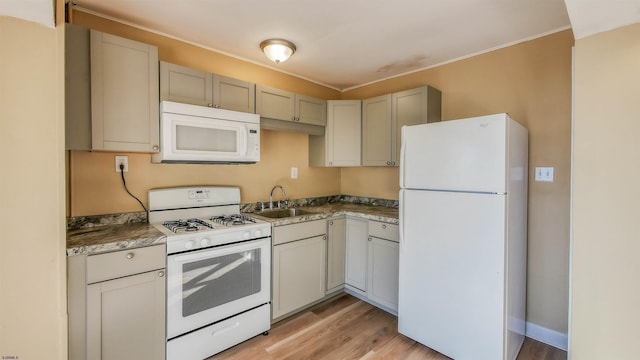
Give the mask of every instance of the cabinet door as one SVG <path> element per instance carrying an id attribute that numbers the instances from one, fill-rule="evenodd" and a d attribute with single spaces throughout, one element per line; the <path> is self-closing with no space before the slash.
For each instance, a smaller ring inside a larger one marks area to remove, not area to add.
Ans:
<path id="1" fill-rule="evenodd" d="M 212 92 L 213 88 L 212 74 L 202 71 L 178 65 L 165 62 L 160 62 L 160 100 L 165 100 L 204 106 L 213 106 L 213 96 Z"/>
<path id="2" fill-rule="evenodd" d="M 154 46 L 91 30 L 91 84 L 92 146 L 94 150 L 138 152 L 159 152 L 159 102 L 158 49 Z"/>
<path id="3" fill-rule="evenodd" d="M 296 95 L 295 100 L 295 120 L 304 123 L 313 125 L 326 126 L 326 115 L 327 101 L 303 95 Z"/>
<path id="4" fill-rule="evenodd" d="M 391 94 L 364 100 L 362 103 L 362 166 L 391 166 Z"/>
<path id="5" fill-rule="evenodd" d="M 256 113 L 265 118 L 289 121 L 294 121 L 295 98 L 294 94 L 289 92 L 260 85 L 256 85 Z"/>
<path id="6" fill-rule="evenodd" d="M 346 256 L 345 283 L 364 292 L 367 291 L 367 233 L 368 224 L 365 220 L 347 219 L 346 224 Z"/>
<path id="7" fill-rule="evenodd" d="M 399 246 L 397 242 L 387 240 L 374 237 L 368 237 L 368 278 L 367 297 L 370 299 L 391 309 L 397 311 L 398 302 Z"/>
<path id="8" fill-rule="evenodd" d="M 345 263 L 346 241 L 346 218 L 330 220 L 328 226 L 327 265 L 327 293 L 340 288 L 344 284 L 345 278 Z"/>
<path id="9" fill-rule="evenodd" d="M 115 360 L 130 359 L 141 360 L 146 359 L 151 360 L 164 359 L 165 349 L 165 283 L 164 269 L 92 284 L 87 286 L 87 359 Z"/>
<path id="10" fill-rule="evenodd" d="M 294 311 L 324 297 L 325 293 L 325 272 L 326 262 L 325 258 L 326 250 L 325 246 L 326 236 L 318 236 L 311 238 L 282 244 L 273 247 L 273 290 L 272 315 L 274 319 Z"/>
<path id="11" fill-rule="evenodd" d="M 427 93 L 428 87 L 423 87 L 409 90 L 392 94 L 392 124 L 391 128 L 392 134 L 392 145 L 391 143 L 392 159 L 394 165 L 399 166 L 400 159 L 401 129 L 402 126 L 414 125 L 423 123 L 427 123 L 428 117 L 428 100 Z"/>
<path id="12" fill-rule="evenodd" d="M 361 100 L 328 101 L 329 112 L 327 126 L 325 132 L 327 139 L 327 154 L 328 166 L 359 166 L 361 148 L 360 144 L 361 134 Z"/>
<path id="13" fill-rule="evenodd" d="M 217 108 L 251 113 L 255 113 L 255 84 L 248 82 L 226 77 L 219 75 L 213 75 L 213 106 Z"/>

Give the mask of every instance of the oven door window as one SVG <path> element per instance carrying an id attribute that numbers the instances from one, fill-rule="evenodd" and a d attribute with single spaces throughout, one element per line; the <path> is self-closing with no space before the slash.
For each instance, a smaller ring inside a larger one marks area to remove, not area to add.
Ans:
<path id="1" fill-rule="evenodd" d="M 182 316 L 186 317 L 261 292 L 261 248 L 219 256 L 182 264 Z"/>

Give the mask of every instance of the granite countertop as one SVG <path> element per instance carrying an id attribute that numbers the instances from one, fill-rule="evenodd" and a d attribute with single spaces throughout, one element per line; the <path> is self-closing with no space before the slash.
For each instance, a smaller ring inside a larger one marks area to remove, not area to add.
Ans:
<path id="1" fill-rule="evenodd" d="M 153 226 L 147 223 L 133 223 L 131 224 L 120 224 L 97 226 L 77 229 L 67 231 L 67 255 L 94 254 L 130 248 L 141 247 L 165 243 L 166 236 Z"/>
<path id="2" fill-rule="evenodd" d="M 145 222 L 118 224 L 105 224 L 105 218 L 130 218 L 132 214 L 121 214 L 115 215 L 111 214 L 97 219 L 82 219 L 83 227 L 67 231 L 67 255 L 89 255 L 132 248 L 161 244 L 165 244 L 166 236 L 152 225 Z M 268 222 L 275 226 L 282 226 L 301 222 L 324 219 L 337 216 L 346 215 L 365 219 L 398 224 L 398 209 L 394 207 L 346 202 L 330 202 L 315 205 L 303 206 L 294 206 L 313 213 L 294 217 L 274 219 L 259 216 L 249 211 L 251 215 Z M 71 219 L 71 223 L 78 219 Z"/>
<path id="3" fill-rule="evenodd" d="M 262 220 L 270 222 L 274 226 L 282 226 L 302 222 L 323 219 L 344 215 L 357 217 L 365 219 L 397 224 L 399 223 L 397 208 L 373 205 L 337 202 L 335 203 L 330 203 L 314 206 L 307 206 L 295 207 L 314 213 L 293 217 L 274 219 L 260 216 L 254 213 L 252 215 Z"/>

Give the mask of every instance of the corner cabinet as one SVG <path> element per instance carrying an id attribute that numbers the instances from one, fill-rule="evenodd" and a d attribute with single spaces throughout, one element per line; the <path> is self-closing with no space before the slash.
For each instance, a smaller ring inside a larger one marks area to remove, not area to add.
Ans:
<path id="1" fill-rule="evenodd" d="M 255 84 L 182 66 L 166 62 L 160 62 L 160 100 L 165 100 L 224 109 L 251 113 L 255 113 Z"/>
<path id="2" fill-rule="evenodd" d="M 325 295 L 326 251 L 327 232 L 326 220 L 317 220 L 287 225 L 274 227 L 272 234 L 273 241 L 272 306 L 272 318 L 277 319 L 293 313 L 322 299 Z"/>
<path id="3" fill-rule="evenodd" d="M 293 93 L 278 89 L 268 87 L 261 85 L 256 85 L 256 113 L 263 118 L 285 121 L 297 122 L 304 124 L 318 126 L 326 126 L 326 101 L 303 95 Z"/>
<path id="4" fill-rule="evenodd" d="M 347 218 L 346 225 L 346 255 L 345 278 L 345 284 L 357 292 L 365 295 L 367 290 L 367 236 L 368 222 L 365 220 Z"/>
<path id="5" fill-rule="evenodd" d="M 441 120 L 441 91 L 429 86 L 417 88 L 364 100 L 362 104 L 362 166 L 399 166 L 400 158 L 401 132 L 402 126 L 434 122 Z"/>
<path id="6" fill-rule="evenodd" d="M 359 100 L 329 100 L 327 103 L 327 123 L 324 134 L 319 136 L 310 135 L 309 140 L 309 162 L 310 166 L 344 167 L 360 165 L 361 151 L 361 110 L 362 102 Z"/>
<path id="7" fill-rule="evenodd" d="M 92 146 L 92 150 L 139 152 L 159 152 L 158 48 L 154 46 L 92 30 L 90 36 Z"/>

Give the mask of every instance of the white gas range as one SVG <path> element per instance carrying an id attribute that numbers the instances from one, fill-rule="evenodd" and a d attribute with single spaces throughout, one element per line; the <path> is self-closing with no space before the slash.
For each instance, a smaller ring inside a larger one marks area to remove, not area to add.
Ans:
<path id="1" fill-rule="evenodd" d="M 240 190 L 236 187 L 199 186 L 149 190 L 149 221 L 167 236 L 167 359 L 203 359 L 256 335 L 267 332 L 270 328 L 271 224 L 240 214 Z"/>

